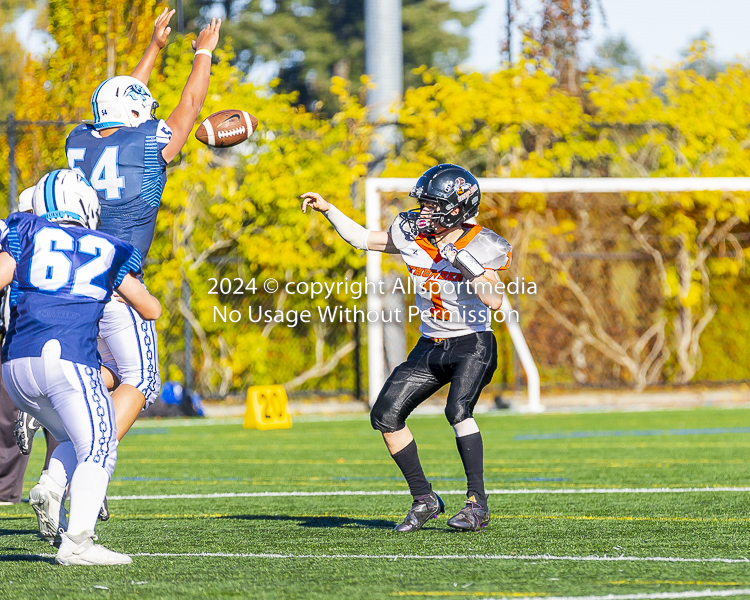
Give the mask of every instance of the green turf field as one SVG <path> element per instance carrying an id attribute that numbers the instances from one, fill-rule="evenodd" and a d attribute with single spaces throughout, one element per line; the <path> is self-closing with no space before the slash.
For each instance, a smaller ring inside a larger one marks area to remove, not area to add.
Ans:
<path id="1" fill-rule="evenodd" d="M 60 567 L 53 563 L 53 550 L 36 536 L 36 520 L 28 504 L 0 508 L 0 598 L 25 599 L 62 598 L 474 598 L 562 597 L 646 594 L 643 598 L 750 596 L 750 491 L 730 488 L 750 488 L 750 409 L 702 409 L 687 411 L 529 415 L 490 414 L 477 416 L 485 441 L 485 472 L 493 519 L 484 533 L 458 533 L 447 528 L 445 515 L 415 534 L 397 535 L 390 531 L 411 506 L 405 487 L 380 438 L 365 417 L 331 420 L 298 419 L 291 430 L 264 432 L 243 430 L 240 424 L 204 421 L 159 421 L 138 424 L 119 446 L 119 461 L 109 490 L 112 519 L 97 528 L 102 544 L 134 555 L 133 565 L 121 567 Z M 441 416 L 410 419 L 427 475 L 444 498 L 449 515 L 462 506 L 463 474 L 450 427 Z M 37 436 L 24 491 L 32 487 L 43 457 L 44 440 Z M 282 495 L 289 493 L 334 492 L 338 495 Z M 650 488 L 669 488 L 673 491 L 644 492 Z M 601 493 L 550 493 L 597 490 Z M 192 498 L 162 497 L 193 494 Z M 238 496 L 266 492 L 267 496 Z"/>

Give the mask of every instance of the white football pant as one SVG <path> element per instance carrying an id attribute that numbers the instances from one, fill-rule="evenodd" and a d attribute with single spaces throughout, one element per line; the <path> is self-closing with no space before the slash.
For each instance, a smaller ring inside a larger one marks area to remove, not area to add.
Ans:
<path id="1" fill-rule="evenodd" d="M 121 383 L 129 384 L 142 392 L 146 400 L 145 409 L 158 398 L 161 385 L 159 370 L 157 337 L 154 321 L 143 321 L 138 313 L 127 305 L 114 298 L 106 305 L 99 325 L 98 350 L 104 365 L 116 374 Z"/>
<path id="2" fill-rule="evenodd" d="M 71 504 L 68 531 L 75 535 L 86 530 L 93 529 L 117 460 L 117 445 L 115 416 L 111 397 L 103 383 L 99 369 L 61 359 L 61 346 L 57 340 L 50 340 L 43 347 L 41 357 L 14 358 L 2 365 L 3 381 L 12 400 L 19 409 L 30 414 L 49 430 L 60 444 L 54 451 L 50 461 L 49 474 L 60 487 L 70 485 Z"/>

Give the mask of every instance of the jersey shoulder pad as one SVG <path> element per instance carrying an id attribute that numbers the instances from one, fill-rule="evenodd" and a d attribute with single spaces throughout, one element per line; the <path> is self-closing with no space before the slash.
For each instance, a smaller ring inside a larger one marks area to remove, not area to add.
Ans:
<path id="1" fill-rule="evenodd" d="M 75 127 L 68 135 L 66 139 L 66 145 L 69 140 L 77 138 L 82 135 L 89 133 L 90 130 L 94 130 L 92 126 L 85 124 L 80 124 Z"/>
<path id="2" fill-rule="evenodd" d="M 498 270 L 505 270 L 509 268 L 511 262 L 512 248 L 509 242 L 493 231 L 483 227 L 481 230 L 467 246 L 467 250 L 486 268 Z"/>
<path id="3" fill-rule="evenodd" d="M 39 230 L 45 227 L 59 227 L 59 225 L 52 223 L 41 217 L 28 213 L 12 213 L 5 220 L 6 229 L 0 239 L 0 243 L 2 243 L 2 250 L 8 252 L 18 261 L 22 250 Z"/>
<path id="4" fill-rule="evenodd" d="M 143 123 L 134 128 L 129 128 L 129 131 L 133 132 L 137 132 L 143 135 L 151 138 L 155 137 L 158 145 L 161 149 L 170 142 L 173 132 L 163 119 L 158 120 L 150 120 Z"/>
<path id="5" fill-rule="evenodd" d="M 397 215 L 390 227 L 389 231 L 392 240 L 397 249 L 404 249 L 409 244 L 414 242 L 419 233 L 416 224 L 418 217 L 418 213 L 414 212 L 402 212 Z"/>
<path id="6" fill-rule="evenodd" d="M 171 140 L 173 133 L 171 129 L 164 120 L 159 120 L 157 123 L 156 134 L 157 144 L 164 145 L 168 144 Z"/>
<path id="7" fill-rule="evenodd" d="M 39 217 L 30 213 L 23 213 L 17 212 L 9 215 L 5 220 L 5 225 L 9 228 L 19 229 L 24 230 L 33 228 L 38 229 L 45 226 L 58 226 L 41 217 Z"/>

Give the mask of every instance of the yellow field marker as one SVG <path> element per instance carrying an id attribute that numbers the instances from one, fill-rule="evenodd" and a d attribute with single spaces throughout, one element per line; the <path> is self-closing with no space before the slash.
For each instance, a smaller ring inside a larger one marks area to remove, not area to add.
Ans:
<path id="1" fill-rule="evenodd" d="M 292 420 L 287 411 L 287 405 L 288 401 L 286 392 L 283 386 L 252 386 L 248 388 L 247 397 L 246 412 L 243 427 L 247 429 L 269 430 L 278 429 L 287 429 L 292 427 Z"/>

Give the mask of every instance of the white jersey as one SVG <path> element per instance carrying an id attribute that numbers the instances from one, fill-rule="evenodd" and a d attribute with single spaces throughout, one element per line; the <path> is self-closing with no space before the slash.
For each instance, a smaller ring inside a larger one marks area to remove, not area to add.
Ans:
<path id="1" fill-rule="evenodd" d="M 429 338 L 453 338 L 476 332 L 491 331 L 490 311 L 474 292 L 472 288 L 457 269 L 439 255 L 439 251 L 416 228 L 417 213 L 404 212 L 397 216 L 389 231 L 394 244 L 399 250 L 407 266 L 415 288 L 416 304 L 421 316 L 420 333 Z M 454 244 L 457 249 L 467 249 L 484 268 L 499 270 L 507 270 L 511 262 L 511 245 L 503 238 L 494 232 L 481 226 L 464 224 L 464 235 Z"/>

